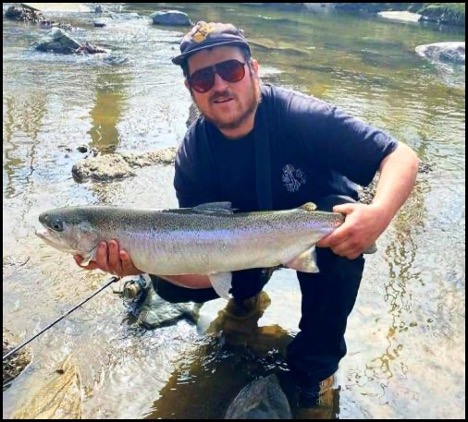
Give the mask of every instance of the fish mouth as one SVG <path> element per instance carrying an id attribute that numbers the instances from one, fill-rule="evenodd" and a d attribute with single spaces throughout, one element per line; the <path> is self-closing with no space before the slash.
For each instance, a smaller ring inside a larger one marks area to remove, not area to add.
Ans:
<path id="1" fill-rule="evenodd" d="M 61 251 L 70 253 L 74 255 L 78 254 L 84 257 L 86 256 L 90 256 L 95 248 L 96 247 L 92 247 L 89 251 L 83 251 L 82 249 L 78 249 L 73 245 L 68 244 L 66 240 L 57 232 L 48 228 L 49 227 L 41 226 L 43 227 L 35 228 L 35 235 L 37 236 L 50 246 Z"/>
<path id="2" fill-rule="evenodd" d="M 62 243 L 60 237 L 54 232 L 44 227 L 40 227 L 42 228 L 35 228 L 35 235 L 37 236 L 50 245 L 56 247 Z"/>
<path id="3" fill-rule="evenodd" d="M 42 239 L 42 240 L 50 245 L 54 246 L 58 243 L 60 243 L 60 239 L 55 234 L 49 230 L 45 228 L 41 228 L 37 229 L 37 227 L 34 232 L 36 236 Z"/>
<path id="4" fill-rule="evenodd" d="M 37 236 L 44 240 L 50 236 L 50 233 L 48 229 L 42 227 L 40 228 L 35 228 L 35 232 L 36 236 Z"/>

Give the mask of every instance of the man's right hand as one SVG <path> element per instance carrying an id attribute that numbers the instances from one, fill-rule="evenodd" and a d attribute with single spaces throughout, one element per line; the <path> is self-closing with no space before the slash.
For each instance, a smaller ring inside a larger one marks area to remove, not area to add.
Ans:
<path id="1" fill-rule="evenodd" d="M 136 268 L 128 254 L 119 248 L 118 242 L 116 240 L 112 240 L 107 244 L 106 242 L 102 242 L 98 245 L 96 253 L 96 260 L 91 262 L 86 266 L 82 266 L 83 258 L 79 255 L 75 255 L 74 258 L 76 262 L 81 268 L 89 270 L 98 269 L 110 273 L 119 277 L 142 274 L 144 273 Z"/>

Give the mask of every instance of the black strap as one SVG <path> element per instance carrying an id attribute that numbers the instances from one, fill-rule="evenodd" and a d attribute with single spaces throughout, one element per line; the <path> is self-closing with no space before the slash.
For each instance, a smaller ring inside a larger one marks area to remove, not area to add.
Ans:
<path id="1" fill-rule="evenodd" d="M 271 210 L 273 205 L 272 200 L 271 173 L 270 144 L 268 126 L 267 112 L 265 104 L 261 104 L 258 108 L 257 111 L 254 140 L 256 173 L 256 185 L 258 206 L 260 210 Z"/>

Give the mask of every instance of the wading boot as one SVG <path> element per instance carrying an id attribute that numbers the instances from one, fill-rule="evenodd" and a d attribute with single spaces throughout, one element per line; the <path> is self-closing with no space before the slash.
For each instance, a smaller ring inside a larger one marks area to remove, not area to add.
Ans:
<path id="1" fill-rule="evenodd" d="M 335 386 L 335 376 L 331 374 L 331 376 L 322 381 L 317 385 L 313 387 L 299 387 L 297 402 L 297 408 L 295 409 L 294 416 L 295 419 L 338 419 L 339 411 L 339 392 L 340 388 Z"/>
<path id="2" fill-rule="evenodd" d="M 258 322 L 267 307 L 270 305 L 271 301 L 266 292 L 263 291 L 258 294 L 250 298 L 242 300 L 232 298 L 228 302 L 225 308 L 220 311 L 214 328 L 218 331 L 222 331 L 225 338 L 229 343 L 237 344 L 249 342 L 247 341 L 257 334 Z"/>

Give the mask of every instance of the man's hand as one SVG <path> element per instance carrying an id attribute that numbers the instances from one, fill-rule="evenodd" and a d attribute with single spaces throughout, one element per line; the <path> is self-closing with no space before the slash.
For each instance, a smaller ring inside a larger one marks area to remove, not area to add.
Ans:
<path id="1" fill-rule="evenodd" d="M 335 254 L 345 257 L 349 259 L 354 259 L 361 255 L 364 251 L 372 245 L 388 226 L 393 216 L 386 210 L 372 204 L 368 205 L 357 203 L 345 203 L 347 204 L 338 205 L 333 208 L 333 212 L 338 212 L 346 215 L 345 222 L 331 233 L 320 240 L 317 244 L 318 247 L 330 247 Z"/>
<path id="2" fill-rule="evenodd" d="M 125 251 L 119 249 L 119 246 L 116 240 L 111 240 L 108 244 L 101 242 L 98 246 L 96 254 L 96 261 L 92 261 L 86 266 L 81 265 L 83 258 L 79 255 L 75 255 L 74 258 L 76 262 L 81 268 L 89 270 L 98 269 L 115 275 L 119 277 L 142 274 L 143 272 L 136 268 L 129 256 Z"/>

